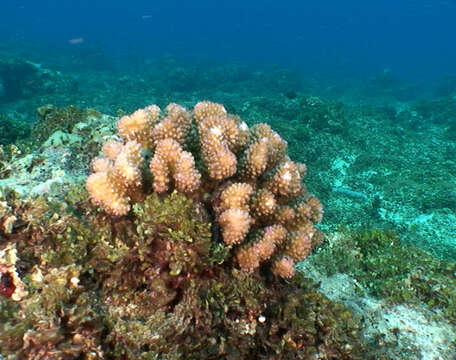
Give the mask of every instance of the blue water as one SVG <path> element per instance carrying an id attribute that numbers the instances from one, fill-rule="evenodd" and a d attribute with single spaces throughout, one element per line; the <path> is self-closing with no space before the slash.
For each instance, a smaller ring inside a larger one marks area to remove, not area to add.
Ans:
<path id="1" fill-rule="evenodd" d="M 402 78 L 422 83 L 436 81 L 443 76 L 456 73 L 456 47 L 453 42 L 456 31 L 456 2 L 448 0 L 434 1 L 427 0 L 405 1 L 392 0 L 374 1 L 357 0 L 337 1 L 274 1 L 270 0 L 242 1 L 237 0 L 201 1 L 181 1 L 177 0 L 155 1 L 48 0 L 2 0 L 0 7 L 0 38 L 11 38 L 18 42 L 49 46 L 60 51 L 76 52 L 85 47 L 91 49 L 101 48 L 119 62 L 165 54 L 262 65 L 278 64 L 292 66 L 308 73 L 360 78 L 377 74 L 385 69 L 389 69 Z M 72 39 L 81 39 L 82 42 L 71 43 Z"/>
<path id="2" fill-rule="evenodd" d="M 155 103 L 163 109 L 172 101 L 191 109 L 201 99 L 223 103 L 228 112 L 240 116 L 249 126 L 265 121 L 287 141 L 289 158 L 307 164 L 306 187 L 320 199 L 326 212 L 320 227 L 329 240 L 314 255 L 315 272 L 301 268 L 305 275 L 318 274 L 320 290 L 333 300 L 342 301 L 362 319 L 371 345 L 379 348 L 375 358 L 387 359 L 382 352 L 395 354 L 391 359 L 438 359 L 428 354 L 442 353 L 438 358 L 455 360 L 456 298 L 454 276 L 456 249 L 456 0 L 312 0 L 210 0 L 0 0 L 0 251 L 10 240 L 18 243 L 20 266 L 18 274 L 28 282 L 46 275 L 54 265 L 54 250 L 36 256 L 44 261 L 34 266 L 26 241 L 36 223 L 59 224 L 67 219 L 66 210 L 86 216 L 90 222 L 97 214 L 79 203 L 80 187 L 89 174 L 89 163 L 115 131 L 116 118 Z M 77 341 L 68 319 L 86 319 L 71 294 L 80 280 L 71 273 L 72 290 L 55 294 L 65 297 L 55 314 L 32 304 L 37 316 L 28 320 L 26 310 L 8 318 L 9 308 L 2 307 L 1 296 L 11 290 L 10 278 L 0 277 L 0 360 L 4 359 L 4 328 L 33 347 L 33 334 L 53 324 L 58 345 L 49 344 L 65 352 L 65 341 Z M 72 243 L 66 259 L 78 256 L 90 276 L 82 275 L 80 285 L 92 293 L 91 281 L 103 284 L 107 266 L 96 272 L 89 267 L 99 263 L 105 244 L 89 255 Z M 27 199 L 36 195 L 66 202 L 62 207 L 52 204 L 52 212 L 62 209 L 62 214 L 49 216 L 40 210 L 36 214 L 17 201 L 11 189 Z M 148 280 L 150 270 L 168 267 L 155 264 L 136 277 L 163 292 L 166 302 L 165 280 Z M 129 329 L 121 323 L 96 320 L 93 333 L 105 335 L 114 328 Z M 386 293 L 396 285 L 407 309 L 377 302 L 397 295 Z M 180 282 L 167 280 L 174 287 L 169 298 L 194 299 L 194 294 L 181 295 Z M 324 314 L 314 322 L 331 338 L 340 338 L 327 331 Z M 101 347 L 111 348 L 118 339 L 113 330 Z M 227 300 L 236 310 L 226 312 L 235 317 L 240 312 L 236 296 Z M 127 257 L 125 249 L 112 246 L 113 258 Z M 41 251 L 41 227 L 30 252 Z M 240 333 L 247 336 L 254 312 L 245 311 L 250 320 Z M 123 219 L 112 228 L 120 240 Z M 271 327 L 271 337 L 282 336 L 282 328 Z M 143 298 L 136 294 L 126 315 Z M 151 287 L 151 302 L 163 294 Z M 22 336 L 12 325 L 16 320 L 27 335 Z M 196 143 L 184 149 L 201 155 Z M 293 342 L 292 337 L 283 344 L 302 346 L 303 340 Z M 30 288 L 30 295 L 37 296 L 42 286 Z M 217 191 L 207 203 L 218 204 Z M 151 350 L 160 335 L 151 336 Z M 210 269 L 204 277 L 220 276 Z M 151 265 L 146 262 L 137 266 L 138 271 Z M 431 253 L 421 259 L 419 249 Z M 211 227 L 217 239 L 219 225 Z M 410 246 L 410 257 L 401 246 Z M 150 317 L 141 323 L 154 324 Z M 136 215 L 124 219 L 127 225 Z M 342 347 L 350 353 L 349 342 Z M 267 215 L 265 224 L 275 217 Z"/>

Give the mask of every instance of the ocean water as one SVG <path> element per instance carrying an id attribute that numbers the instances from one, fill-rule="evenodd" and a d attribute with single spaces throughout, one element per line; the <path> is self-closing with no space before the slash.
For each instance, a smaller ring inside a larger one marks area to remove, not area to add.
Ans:
<path id="1" fill-rule="evenodd" d="M 176 0 L 163 2 L 136 1 L 127 6 L 121 1 L 42 1 L 38 2 L 4 0 L 1 5 L 1 30 L 4 37 L 12 36 L 17 41 L 33 42 L 37 45 L 47 44 L 52 47 L 71 52 L 83 47 L 107 49 L 109 55 L 137 58 L 141 56 L 158 56 L 164 53 L 186 57 L 195 56 L 224 61 L 238 61 L 251 64 L 277 64 L 297 67 L 302 71 L 332 74 L 340 72 L 357 77 L 370 76 L 388 68 L 402 77 L 419 82 L 431 80 L 454 73 L 455 50 L 453 45 L 455 5 L 454 1 L 384 1 L 372 4 L 361 1 L 336 2 L 332 1 L 307 2 L 289 1 L 283 3 L 270 0 L 258 2 L 222 1 L 198 1 L 188 4 Z M 72 39 L 84 39 L 80 44 L 67 43 Z"/>
<path id="2" fill-rule="evenodd" d="M 340 303 L 362 320 L 360 335 L 364 356 L 332 354 L 330 359 L 456 359 L 456 0 L 313 1 L 188 1 L 24 0 L 1 0 L 0 13 L 0 275 L 6 273 L 8 245 L 15 243 L 19 249 L 18 275 L 33 293 L 30 277 L 37 258 L 22 252 L 18 233 L 45 221 L 47 215 L 27 217 L 23 201 L 43 199 L 65 203 L 90 174 L 90 162 L 99 152 L 100 144 L 115 135 L 117 118 L 154 103 L 163 108 L 172 101 L 191 109 L 199 101 L 207 100 L 220 103 L 250 126 L 266 122 L 287 141 L 289 158 L 307 164 L 306 186 L 324 205 L 324 219 L 318 226 L 326 238 L 308 259 L 298 264 L 299 271 L 315 281 L 315 290 L 332 301 Z M 9 329 L 17 325 L 8 319 L 13 307 L 0 296 L 0 358 L 38 359 L 22 345 L 10 346 Z M 82 218 L 94 215 L 82 205 L 65 205 Z M 0 294 L 7 294 L 6 280 L 0 276 Z M 40 326 L 27 323 L 36 338 Z M 256 353 L 249 358 L 262 359 L 269 355 Z M 331 353 L 327 348 L 318 350 L 321 356 Z M 297 358 L 309 359 L 302 353 Z"/>

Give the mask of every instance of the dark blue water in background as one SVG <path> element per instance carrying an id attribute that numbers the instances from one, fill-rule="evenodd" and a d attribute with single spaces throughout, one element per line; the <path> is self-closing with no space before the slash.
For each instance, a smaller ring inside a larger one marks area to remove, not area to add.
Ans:
<path id="1" fill-rule="evenodd" d="M 71 0 L 2 0 L 0 6 L 0 37 L 12 39 L 25 48 L 29 42 L 36 47 L 42 45 L 42 52 L 53 49 L 61 53 L 101 49 L 119 64 L 129 66 L 135 61 L 164 54 L 192 58 L 203 58 L 223 62 L 233 61 L 256 66 L 277 64 L 296 68 L 306 73 L 325 74 L 333 76 L 361 78 L 374 75 L 388 68 L 402 78 L 420 83 L 434 82 L 444 76 L 456 74 L 456 2 L 448 0 L 436 1 L 424 0 L 410 1 L 388 0 L 376 1 L 354 0 L 285 1 L 259 0 L 254 1 L 224 0 L 215 1 L 203 0 L 195 1 L 169 0 L 163 1 Z M 68 41 L 81 38 L 84 42 L 75 44 Z"/>

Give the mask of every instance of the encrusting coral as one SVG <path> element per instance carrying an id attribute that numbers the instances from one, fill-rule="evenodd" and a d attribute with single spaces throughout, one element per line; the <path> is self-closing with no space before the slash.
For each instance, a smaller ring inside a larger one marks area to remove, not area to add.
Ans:
<path id="1" fill-rule="evenodd" d="M 305 165 L 293 162 L 286 154 L 287 143 L 265 123 L 250 127 L 238 117 L 227 113 L 223 105 L 207 101 L 196 103 L 192 112 L 174 103 L 168 105 L 163 116 L 158 106 L 152 105 L 121 118 L 118 122 L 118 131 L 122 141 L 111 141 L 103 147 L 104 157 L 95 159 L 92 164 L 93 173 L 88 177 L 86 185 L 93 203 L 101 207 L 108 213 L 115 216 L 127 215 L 132 204 L 141 201 L 148 192 L 163 194 L 176 190 L 203 204 L 214 220 L 214 232 L 219 229 L 224 244 L 237 247 L 234 252 L 240 268 L 250 272 L 260 267 L 262 262 L 269 262 L 270 267 L 275 274 L 286 278 L 294 275 L 294 264 L 302 260 L 310 254 L 316 229 L 312 224 L 321 221 L 323 210 L 317 198 L 309 194 L 302 182 L 306 172 Z M 143 164 L 144 158 L 150 158 L 148 169 Z"/>

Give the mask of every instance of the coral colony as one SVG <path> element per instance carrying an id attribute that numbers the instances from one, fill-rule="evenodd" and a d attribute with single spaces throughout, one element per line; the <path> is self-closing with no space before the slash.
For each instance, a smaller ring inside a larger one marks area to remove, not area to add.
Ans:
<path id="1" fill-rule="evenodd" d="M 103 208 L 110 214 L 117 216 L 128 214 L 132 203 L 139 202 L 144 196 L 144 182 L 142 172 L 145 151 L 150 153 L 149 169 L 151 174 L 153 191 L 160 194 L 176 190 L 205 205 L 206 210 L 214 217 L 213 231 L 219 229 L 224 243 L 233 247 L 237 262 L 242 270 L 250 272 L 258 268 L 262 262 L 268 261 L 273 273 L 284 278 L 291 278 L 295 273 L 294 264 L 308 257 L 312 247 L 312 238 L 316 232 L 314 223 L 321 221 L 323 211 L 319 200 L 308 193 L 302 183 L 306 170 L 305 165 L 291 161 L 286 154 L 286 142 L 266 124 L 258 124 L 250 128 L 236 116 L 229 114 L 221 104 L 204 101 L 196 104 L 192 112 L 174 103 L 168 104 L 164 118 L 158 106 L 152 105 L 121 118 L 118 123 L 118 132 L 123 141 L 111 141 L 103 146 L 104 157 L 95 159 L 92 164 L 93 171 L 86 183 L 92 201 Z"/>
<path id="2" fill-rule="evenodd" d="M 342 305 L 329 300 L 316 290 L 314 283 L 295 270 L 295 264 L 307 257 L 324 236 L 314 225 L 321 220 L 323 211 L 319 200 L 308 192 L 302 182 L 307 167 L 291 160 L 286 153 L 287 143 L 266 124 L 257 124 L 249 128 L 239 117 L 229 114 L 222 105 L 205 101 L 196 104 L 192 112 L 172 102 L 163 112 L 154 104 L 119 118 L 117 125 L 118 135 L 102 146 L 103 156 L 94 158 L 85 185 L 75 185 L 63 199 L 19 199 L 12 193 L 5 193 L 0 204 L 0 239 L 4 244 L 0 257 L 0 353 L 10 359 L 116 359 L 120 360 L 147 359 L 312 359 L 316 354 L 329 359 L 358 359 L 365 347 L 361 341 L 359 320 Z"/>

